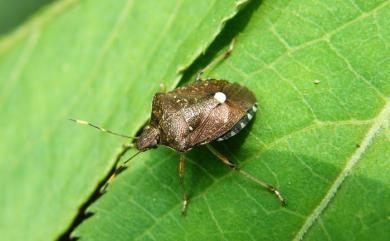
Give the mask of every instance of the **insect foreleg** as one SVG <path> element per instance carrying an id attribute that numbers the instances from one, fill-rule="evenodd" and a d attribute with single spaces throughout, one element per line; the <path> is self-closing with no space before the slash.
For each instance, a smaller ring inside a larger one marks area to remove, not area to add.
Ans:
<path id="1" fill-rule="evenodd" d="M 142 152 L 143 151 L 139 151 L 130 157 L 114 170 L 114 171 L 103 186 L 100 190 L 101 193 L 104 193 L 108 186 L 117 175 L 122 171 L 127 168 L 127 166 L 126 164 L 136 156 Z M 117 158 L 117 163 L 123 155 L 131 148 L 134 146 L 131 144 L 127 144 L 129 145 L 124 145 L 123 150 L 119 154 Z"/>
<path id="2" fill-rule="evenodd" d="M 286 201 L 281 194 L 276 188 L 269 184 L 263 181 L 258 179 L 250 174 L 242 170 L 240 170 L 238 166 L 230 161 L 229 161 L 227 157 L 226 157 L 210 145 L 206 145 L 209 150 L 219 159 L 226 165 L 230 167 L 231 169 L 236 171 L 247 178 L 256 183 L 267 190 L 275 195 L 279 200 L 282 206 L 286 206 L 287 202 Z"/>

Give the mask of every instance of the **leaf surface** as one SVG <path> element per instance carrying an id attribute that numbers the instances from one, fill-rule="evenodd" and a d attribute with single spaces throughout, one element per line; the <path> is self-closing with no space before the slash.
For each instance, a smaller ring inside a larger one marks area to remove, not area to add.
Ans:
<path id="1" fill-rule="evenodd" d="M 236 45 L 232 56 L 207 75 L 214 78 L 227 79 L 244 84 L 254 91 L 261 107 L 253 123 L 235 138 L 216 146 L 246 171 L 278 187 L 289 202 L 286 208 L 281 207 L 274 197 L 239 175 L 230 171 L 204 148 L 198 148 L 187 155 L 186 184 L 190 197 L 187 217 L 180 217 L 181 199 L 177 169 L 179 156 L 170 150 L 162 148 L 145 153 L 133 160 L 128 170 L 119 176 L 105 195 L 88 209 L 95 214 L 83 223 L 74 233 L 83 240 L 325 240 L 385 240 L 389 235 L 389 206 L 387 202 L 390 194 L 389 169 L 389 146 L 388 125 L 390 110 L 389 98 L 390 90 L 390 58 L 388 20 L 390 9 L 390 1 L 279 1 L 253 2 L 239 17 L 235 18 L 209 51 L 213 55 L 231 32 L 240 32 L 236 37 Z"/>
<path id="2" fill-rule="evenodd" d="M 32 19 L 18 30 L 0 42 L 0 125 L 0 181 L 3 185 L 0 201 L 0 235 L 3 240 L 55 240 L 68 229 L 80 207 L 89 197 L 112 167 L 124 141 L 115 137 L 103 135 L 93 130 L 81 127 L 69 122 L 66 118 L 77 118 L 89 120 L 129 135 L 135 135 L 149 116 L 151 98 L 162 82 L 170 89 L 177 84 L 183 70 L 207 47 L 221 30 L 226 20 L 232 17 L 246 1 L 223 0 L 181 1 L 141 1 L 127 0 L 109 1 L 105 0 L 89 1 L 64 0 L 58 2 Z"/>
<path id="3" fill-rule="evenodd" d="M 254 121 L 237 137 L 214 146 L 249 173 L 278 187 L 289 202 L 286 208 L 281 207 L 275 197 L 227 168 L 201 146 L 187 154 L 186 185 L 190 198 L 187 217 L 180 217 L 181 195 L 177 170 L 179 155 L 164 147 L 144 153 L 133 160 L 129 168 L 115 179 L 106 194 L 87 209 L 94 214 L 79 226 L 73 234 L 83 240 L 366 240 L 385 240 L 389 238 L 390 189 L 389 170 L 390 68 L 390 1 L 332 1 L 265 0 L 252 2 L 230 22 L 212 45 L 204 58 L 192 64 L 190 70 L 199 69 L 204 62 L 210 62 L 235 35 L 236 41 L 233 55 L 204 76 L 240 82 L 256 94 L 260 108 Z M 182 73 L 213 40 L 227 18 L 233 17 L 239 7 L 232 1 L 99 1 L 62 1 L 14 34 L 0 43 L 0 97 L 0 155 L 0 181 L 5 184 L 0 200 L 0 235 L 6 240 L 53 240 L 66 229 L 82 204 L 112 167 L 124 141 L 66 122 L 65 118 L 74 117 L 91 120 L 111 129 L 134 136 L 150 115 L 150 101 L 162 81 L 170 89 L 177 85 Z"/>

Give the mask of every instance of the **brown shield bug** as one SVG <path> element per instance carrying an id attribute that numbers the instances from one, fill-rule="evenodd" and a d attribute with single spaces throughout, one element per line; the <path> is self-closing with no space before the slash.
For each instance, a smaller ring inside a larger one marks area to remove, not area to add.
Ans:
<path id="1" fill-rule="evenodd" d="M 222 141 L 230 138 L 237 134 L 248 124 L 255 114 L 257 107 L 256 99 L 253 93 L 247 88 L 238 84 L 229 82 L 225 80 L 208 79 L 202 80 L 199 74 L 195 82 L 187 86 L 176 88 L 175 90 L 165 93 L 158 93 L 153 97 L 151 118 L 148 125 L 142 131 L 140 136 L 136 137 L 135 146 L 139 151 L 118 167 L 107 183 L 108 184 L 117 173 L 124 168 L 126 163 L 132 159 L 135 155 L 161 145 L 167 146 L 181 153 L 179 165 L 179 173 L 180 183 L 183 193 L 183 203 L 182 214 L 185 214 L 188 203 L 188 197 L 185 190 L 184 183 L 184 178 L 185 162 L 184 153 L 199 145 L 206 145 L 211 152 L 226 165 L 274 194 L 279 200 L 283 206 L 287 203 L 277 189 L 270 185 L 241 170 L 232 162 L 208 143 L 215 141 Z M 88 125 L 108 133 L 128 138 L 130 137 L 104 129 L 86 121 L 70 119 L 80 124 Z M 217 63 L 228 56 L 233 48 L 230 48 L 227 52 L 215 61 L 211 63 L 208 67 Z"/>

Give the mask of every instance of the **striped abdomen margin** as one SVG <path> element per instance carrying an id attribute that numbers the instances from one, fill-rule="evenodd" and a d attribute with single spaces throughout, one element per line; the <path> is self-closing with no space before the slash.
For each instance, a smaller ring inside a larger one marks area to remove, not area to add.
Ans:
<path id="1" fill-rule="evenodd" d="M 246 115 L 232 127 L 232 129 L 217 139 L 217 141 L 222 141 L 230 138 L 239 133 L 242 129 L 246 127 L 246 126 L 254 116 L 256 111 L 257 111 L 257 102 L 252 108 L 248 110 Z"/>

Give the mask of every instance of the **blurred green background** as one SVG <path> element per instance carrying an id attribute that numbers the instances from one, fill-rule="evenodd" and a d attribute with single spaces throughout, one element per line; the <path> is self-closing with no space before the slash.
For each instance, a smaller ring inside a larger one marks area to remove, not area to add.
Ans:
<path id="1" fill-rule="evenodd" d="M 26 20 L 37 11 L 38 11 L 43 7 L 55 0 L 13 0 L 0 0 L 0 37 L 4 36 L 7 33 L 11 31 Z"/>

